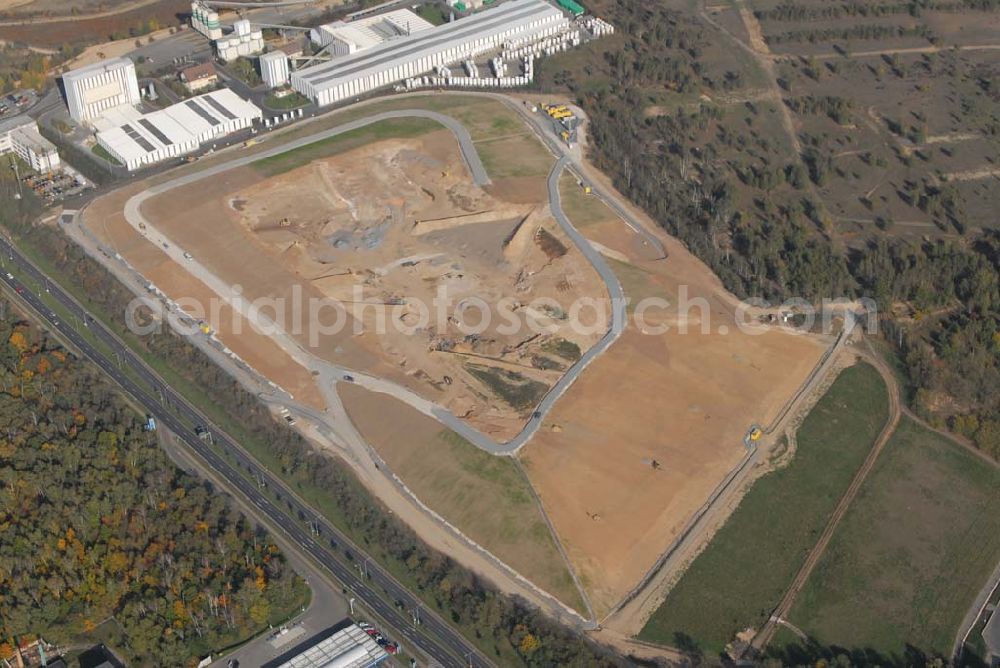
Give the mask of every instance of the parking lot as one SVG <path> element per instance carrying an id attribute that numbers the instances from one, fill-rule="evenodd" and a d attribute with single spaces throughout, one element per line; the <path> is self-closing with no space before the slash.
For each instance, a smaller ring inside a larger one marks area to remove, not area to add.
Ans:
<path id="1" fill-rule="evenodd" d="M 0 98 L 0 117 L 7 116 L 13 116 L 18 114 L 34 105 L 37 101 L 38 97 L 35 91 L 30 89 L 26 89 L 13 92 Z"/>
<path id="2" fill-rule="evenodd" d="M 47 203 L 51 203 L 80 193 L 91 186 L 84 178 L 76 174 L 64 171 L 41 174 L 33 174 L 22 178 L 23 183 L 34 191 L 36 195 Z"/>

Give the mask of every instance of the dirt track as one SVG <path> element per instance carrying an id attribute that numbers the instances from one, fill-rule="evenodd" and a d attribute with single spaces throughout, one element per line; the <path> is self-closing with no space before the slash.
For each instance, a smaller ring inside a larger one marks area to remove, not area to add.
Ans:
<path id="1" fill-rule="evenodd" d="M 773 332 L 758 337 L 733 332 L 731 311 L 736 299 L 722 288 L 717 278 L 678 243 L 644 221 L 641 230 L 615 219 L 587 230 L 587 236 L 609 251 L 630 297 L 665 295 L 673 300 L 682 284 L 691 289 L 691 296 L 706 298 L 708 312 L 691 314 L 672 309 L 653 317 L 653 324 L 669 324 L 674 329 L 665 336 L 646 336 L 634 328 L 592 365 L 551 413 L 525 457 L 526 467 L 576 568 L 599 610 L 608 610 L 641 577 L 700 504 L 742 456 L 742 437 L 751 422 L 764 422 L 777 413 L 815 363 L 829 342 Z M 151 253 L 162 260 L 163 253 L 132 232 L 125 255 Z M 661 238 L 669 260 L 651 259 L 643 237 L 652 233 Z M 438 546 L 440 527 L 419 510 L 412 519 Z M 464 554 L 478 572 L 499 573 L 488 563 L 480 562 L 452 542 L 450 549 Z M 178 267 L 190 264 L 179 255 L 163 264 L 163 281 Z M 714 319 L 709 333 L 681 333 L 684 327 L 700 330 L 701 319 Z M 350 457 L 368 460 L 368 454 L 360 444 Z M 378 486 L 377 475 L 368 469 L 365 484 Z M 214 259 L 206 253 L 205 262 L 229 262 L 231 258 Z M 730 331 L 723 335 L 717 325 L 725 323 Z M 381 489 L 387 499 L 395 498 L 390 489 Z"/>
<path id="2" fill-rule="evenodd" d="M 871 471 L 884 447 L 894 432 L 902 416 L 899 386 L 895 377 L 882 358 L 871 347 L 870 343 L 866 343 L 867 351 L 863 358 L 877 369 L 887 387 L 889 400 L 889 416 L 887 421 L 865 460 L 842 497 L 820 536 L 769 619 L 752 640 L 750 647 L 759 652 L 767 646 L 780 624 L 788 614 L 796 598 L 823 555 L 833 535 L 868 475 Z"/>

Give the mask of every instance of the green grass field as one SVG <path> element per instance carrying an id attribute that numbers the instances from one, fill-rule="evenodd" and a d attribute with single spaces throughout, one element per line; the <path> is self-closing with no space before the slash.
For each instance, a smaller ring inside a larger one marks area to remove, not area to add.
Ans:
<path id="1" fill-rule="evenodd" d="M 949 657 L 957 630 L 969 606 L 1000 558 L 1000 469 L 904 417 L 832 539 L 828 549 L 792 608 L 789 619 L 822 646 L 873 649 L 890 662 L 907 661 L 907 644 L 930 656 Z"/>
<path id="2" fill-rule="evenodd" d="M 336 135 L 272 156 L 255 161 L 251 165 L 260 172 L 268 176 L 272 176 L 293 170 L 315 160 L 338 154 L 369 143 L 389 138 L 410 138 L 444 128 L 438 123 L 429 119 L 417 118 L 401 118 L 381 121 L 341 134 Z"/>
<path id="3" fill-rule="evenodd" d="M 116 166 L 122 166 L 122 163 L 110 153 L 102 146 L 98 144 L 94 144 L 91 150 L 92 153 L 102 159 Z"/>
<path id="4" fill-rule="evenodd" d="M 444 430 L 430 418 L 414 414 L 412 409 L 389 397 L 376 398 L 378 409 L 372 406 L 373 397 L 365 390 L 350 384 L 341 384 L 338 391 L 357 428 L 386 461 L 390 467 L 421 500 L 475 541 L 489 550 L 524 576 L 578 611 L 585 612 L 586 607 L 533 494 L 528 480 L 513 458 L 495 456 L 481 450 L 450 430 Z M 396 416 L 395 422 L 384 419 L 387 414 Z"/>
<path id="5" fill-rule="evenodd" d="M 594 195 L 586 194 L 573 175 L 565 171 L 560 178 L 559 184 L 560 200 L 564 212 L 578 230 L 598 223 L 619 220 L 619 217 Z"/>
<path id="6" fill-rule="evenodd" d="M 789 465 L 762 478 L 751 489 L 702 554 L 698 556 L 638 636 L 643 640 L 678 646 L 697 646 L 707 653 L 720 653 L 737 632 L 762 625 L 798 570 L 889 416 L 886 387 L 873 367 L 861 363 L 845 370 L 812 410 L 797 432 L 797 450 Z"/>
<path id="7" fill-rule="evenodd" d="M 264 101 L 264 105 L 269 108 L 282 110 L 295 109 L 306 105 L 310 102 L 308 98 L 296 92 L 292 92 L 280 97 L 273 94 L 268 96 Z"/>

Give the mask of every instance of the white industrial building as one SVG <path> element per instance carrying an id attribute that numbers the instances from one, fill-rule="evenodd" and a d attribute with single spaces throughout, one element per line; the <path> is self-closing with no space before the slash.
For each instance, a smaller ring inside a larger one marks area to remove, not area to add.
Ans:
<path id="1" fill-rule="evenodd" d="M 273 660 L 264 664 L 264 668 L 368 668 L 378 665 L 389 658 L 389 654 L 370 636 L 356 624 L 351 624 L 338 630 L 334 627 L 330 628 Z"/>
<path id="2" fill-rule="evenodd" d="M 381 14 L 361 18 L 350 22 L 338 21 L 313 28 L 309 34 L 312 41 L 322 47 L 328 47 L 326 51 L 335 56 L 346 55 L 373 47 L 393 39 L 432 29 L 434 25 L 407 9 L 399 9 Z"/>
<path id="3" fill-rule="evenodd" d="M 33 170 L 40 172 L 48 172 L 57 169 L 60 165 L 60 158 L 55 146 L 39 134 L 35 120 L 24 114 L 0 121 L 0 154 L 13 152 L 30 165 Z"/>
<path id="4" fill-rule="evenodd" d="M 263 51 L 265 45 L 261 29 L 254 29 L 249 21 L 245 19 L 239 19 L 233 25 L 234 31 L 229 35 L 215 41 L 217 56 L 224 62 L 230 62 L 242 56 L 249 56 Z"/>
<path id="5" fill-rule="evenodd" d="M 262 110 L 225 88 L 200 95 L 148 114 L 141 114 L 134 109 L 121 111 L 104 119 L 105 123 L 115 122 L 113 126 L 99 131 L 96 136 L 98 144 L 131 171 L 164 160 L 193 152 L 201 145 L 217 138 L 249 127 L 262 118 Z"/>
<path id="6" fill-rule="evenodd" d="M 210 7 L 195 0 L 191 6 L 192 13 L 191 20 L 192 27 L 198 32 L 206 36 L 211 40 L 219 40 L 223 35 L 220 18 L 218 12 Z"/>
<path id="7" fill-rule="evenodd" d="M 559 10 L 543 0 L 511 0 L 493 8 L 460 20 L 385 42 L 371 48 L 296 71 L 291 76 L 292 87 L 321 105 L 327 105 L 346 99 L 429 72 L 440 66 L 469 58 L 503 47 L 505 43 L 529 41 L 557 33 L 569 24 L 568 18 Z"/>
<path id="8" fill-rule="evenodd" d="M 290 74 L 289 65 L 289 56 L 284 52 L 279 50 L 266 53 L 260 56 L 260 70 L 263 81 L 271 88 L 275 88 L 283 86 L 288 83 Z"/>
<path id="9" fill-rule="evenodd" d="M 104 60 L 91 65 L 70 71 L 63 75 L 64 92 L 70 116 L 78 122 L 88 121 L 99 117 L 109 110 L 121 106 L 138 104 L 140 100 L 140 93 L 134 64 L 130 59 L 122 57 Z"/>

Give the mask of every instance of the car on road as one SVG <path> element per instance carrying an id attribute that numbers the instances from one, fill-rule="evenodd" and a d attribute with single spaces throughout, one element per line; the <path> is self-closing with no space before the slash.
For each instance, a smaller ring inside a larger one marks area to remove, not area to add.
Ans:
<path id="1" fill-rule="evenodd" d="M 349 382 L 354 382 L 355 380 L 353 376 L 349 374 L 344 374 L 343 376 L 343 380 Z"/>
<path id="2" fill-rule="evenodd" d="M 189 252 L 184 252 L 184 258 L 188 260 L 192 260 L 193 258 L 192 254 Z"/>
<path id="3" fill-rule="evenodd" d="M 6 273 L 6 278 L 10 280 L 13 280 L 13 275 L 9 272 Z"/>

